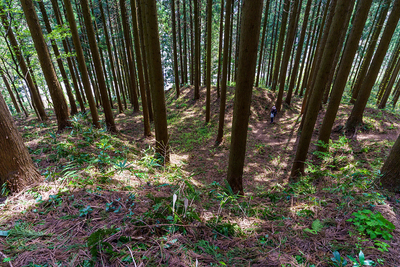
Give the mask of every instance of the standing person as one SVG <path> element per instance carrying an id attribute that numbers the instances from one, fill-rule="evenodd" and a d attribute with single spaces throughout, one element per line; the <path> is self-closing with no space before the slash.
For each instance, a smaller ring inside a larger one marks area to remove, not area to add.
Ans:
<path id="1" fill-rule="evenodd" d="M 276 117 L 277 111 L 276 106 L 273 106 L 271 111 L 270 114 L 271 122 L 270 122 L 272 125 L 275 115 Z"/>

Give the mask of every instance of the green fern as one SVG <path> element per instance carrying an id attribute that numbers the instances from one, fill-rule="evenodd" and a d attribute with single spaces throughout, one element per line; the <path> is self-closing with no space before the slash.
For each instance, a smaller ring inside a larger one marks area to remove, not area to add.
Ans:
<path id="1" fill-rule="evenodd" d="M 305 231 L 305 232 L 313 234 L 318 234 L 318 232 L 319 232 L 323 229 L 323 225 L 319 219 L 315 220 L 314 220 L 312 224 L 312 229 L 307 228 L 303 230 Z"/>

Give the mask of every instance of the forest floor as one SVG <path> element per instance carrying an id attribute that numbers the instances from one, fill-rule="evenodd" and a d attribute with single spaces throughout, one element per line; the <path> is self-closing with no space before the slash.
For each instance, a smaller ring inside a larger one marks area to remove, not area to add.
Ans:
<path id="1" fill-rule="evenodd" d="M 0 266 L 283 266 L 347 266 L 340 262 L 342 257 L 350 267 L 351 259 L 362 260 L 360 251 L 377 266 L 400 266 L 400 196 L 380 190 L 376 181 L 381 167 L 400 131 L 400 118 L 397 111 L 377 110 L 371 106 L 367 108 L 363 124 L 352 139 L 346 138 L 340 130 L 351 110 L 350 104 L 341 106 L 335 125 L 329 152 L 310 155 L 307 164 L 307 175 L 294 184 L 288 184 L 288 176 L 295 152 L 300 120 L 300 99 L 295 98 L 292 107 L 285 106 L 274 124 L 269 124 L 269 113 L 276 96 L 269 90 L 258 88 L 254 90 L 243 179 L 245 196 L 234 195 L 225 181 L 228 163 L 234 92 L 233 86 L 228 88 L 224 141 L 216 148 L 215 143 L 218 126 L 219 101 L 213 91 L 211 123 L 205 124 L 205 98 L 193 102 L 193 88 L 186 87 L 181 89 L 181 97 L 176 99 L 171 91 L 167 93 L 168 124 L 170 137 L 171 163 L 163 168 L 154 157 L 154 138 L 144 138 L 141 115 L 129 110 L 116 116 L 116 123 L 120 133 L 112 136 L 103 129 L 93 129 L 85 115 L 79 114 L 72 118 L 73 128 L 58 135 L 54 113 L 50 122 L 39 122 L 32 116 L 28 118 L 14 117 L 35 164 L 43 175 L 43 181 L 5 199 L 0 204 Z M 310 151 L 315 151 L 317 129 Z M 322 110 L 316 126 L 321 124 L 324 114 Z"/>

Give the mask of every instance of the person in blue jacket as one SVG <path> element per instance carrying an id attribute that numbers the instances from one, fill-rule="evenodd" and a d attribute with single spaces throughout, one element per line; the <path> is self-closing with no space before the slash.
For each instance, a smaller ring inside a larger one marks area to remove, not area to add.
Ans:
<path id="1" fill-rule="evenodd" d="M 275 106 L 273 106 L 271 111 L 270 114 L 271 122 L 270 123 L 272 124 L 274 120 L 275 115 L 276 117 L 277 111 L 277 110 Z"/>

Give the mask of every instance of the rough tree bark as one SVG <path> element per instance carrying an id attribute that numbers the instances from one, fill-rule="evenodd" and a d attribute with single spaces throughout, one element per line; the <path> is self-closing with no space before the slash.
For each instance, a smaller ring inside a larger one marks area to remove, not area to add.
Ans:
<path id="1" fill-rule="evenodd" d="M 71 125 L 71 122 L 69 120 L 69 112 L 66 100 L 54 69 L 50 55 L 40 26 L 38 17 L 36 13 L 34 5 L 32 0 L 20 0 L 25 16 L 34 44 L 45 79 L 52 99 L 55 112 L 57 119 L 58 131 L 63 131 L 66 127 Z"/>
<path id="2" fill-rule="evenodd" d="M 22 190 L 27 186 L 33 183 L 41 180 L 41 176 L 34 166 L 31 158 L 25 146 L 22 138 L 12 119 L 2 95 L 0 93 L 0 145 L 1 149 L 0 154 L 0 186 L 7 182 L 7 187 L 10 191 L 15 192 Z"/>
<path id="3" fill-rule="evenodd" d="M 242 179 L 246 148 L 247 134 L 252 92 L 254 82 L 257 59 L 257 51 L 259 40 L 261 20 L 263 0 L 244 0 L 243 4 L 240 49 L 239 54 L 237 84 L 236 87 L 232 131 L 232 139 L 231 143 L 229 161 L 227 179 L 234 193 L 239 193 L 243 196 L 243 188 Z"/>

